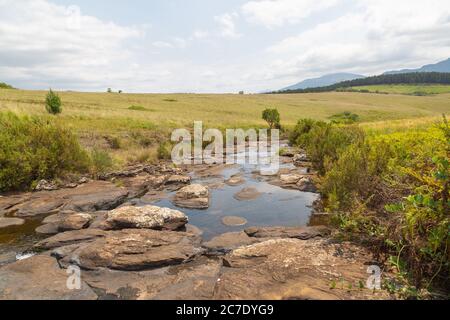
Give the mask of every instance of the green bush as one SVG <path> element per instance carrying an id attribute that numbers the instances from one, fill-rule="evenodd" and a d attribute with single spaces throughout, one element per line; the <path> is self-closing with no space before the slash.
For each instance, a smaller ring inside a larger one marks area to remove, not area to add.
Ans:
<path id="1" fill-rule="evenodd" d="M 95 176 L 106 173 L 107 171 L 113 167 L 113 160 L 111 156 L 105 151 L 96 149 L 91 152 L 90 156 L 92 165 L 91 168 L 92 174 Z"/>
<path id="2" fill-rule="evenodd" d="M 330 117 L 331 122 L 337 124 L 351 124 L 355 123 L 359 121 L 359 115 L 349 112 L 344 112 L 331 116 L 333 117 Z"/>
<path id="3" fill-rule="evenodd" d="M 6 84 L 7 83 L 0 82 L 0 89 L 16 89 L 10 85 Z"/>
<path id="4" fill-rule="evenodd" d="M 168 143 L 160 143 L 160 144 L 157 150 L 157 155 L 158 159 L 163 160 L 167 160 L 171 159 L 171 150 L 170 152 Z"/>
<path id="5" fill-rule="evenodd" d="M 50 89 L 46 97 L 46 108 L 47 112 L 54 115 L 58 114 L 62 112 L 62 105 L 60 97 Z"/>
<path id="6" fill-rule="evenodd" d="M 4 192 L 8 191 L 29 189 L 33 183 L 42 179 L 53 179 L 70 172 L 87 172 L 89 165 L 89 158 L 80 146 L 75 136 L 68 130 L 57 124 L 54 120 L 42 118 L 19 116 L 12 113 L 0 113 L 0 191 Z"/>
<path id="7" fill-rule="evenodd" d="M 315 120 L 309 119 L 303 119 L 299 120 L 293 131 L 290 133 L 289 140 L 292 145 L 296 145 L 301 147 L 305 147 L 306 144 L 303 138 L 316 126 L 324 126 L 327 124 L 324 122 L 320 122 Z"/>

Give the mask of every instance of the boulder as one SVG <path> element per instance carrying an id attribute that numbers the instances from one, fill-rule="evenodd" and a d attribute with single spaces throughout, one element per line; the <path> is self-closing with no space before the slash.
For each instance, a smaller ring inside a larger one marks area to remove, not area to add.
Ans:
<path id="1" fill-rule="evenodd" d="M 166 185 L 177 184 L 189 184 L 191 181 L 191 177 L 187 176 L 179 175 L 171 175 L 167 180 L 165 183 Z"/>
<path id="2" fill-rule="evenodd" d="M 293 160 L 294 164 L 301 164 L 305 162 L 309 162 L 309 159 L 307 155 L 303 153 L 299 154 L 294 155 Z"/>
<path id="3" fill-rule="evenodd" d="M 49 182 L 46 180 L 40 180 L 36 186 L 34 190 L 37 191 L 53 191 L 58 189 L 58 186 L 53 182 Z"/>
<path id="4" fill-rule="evenodd" d="M 246 233 L 241 231 L 242 232 L 236 232 L 226 233 L 213 238 L 210 241 L 203 243 L 203 247 L 207 249 L 209 255 L 214 255 L 227 253 L 239 247 L 243 246 L 247 246 L 261 241 L 260 239 L 249 237 Z"/>
<path id="5" fill-rule="evenodd" d="M 143 229 L 166 230 L 175 230 L 179 229 L 188 223 L 188 217 L 180 211 L 148 205 L 143 207 L 130 207 L 132 206 L 122 207 L 106 213 L 106 225 L 110 226 L 110 229 L 116 230 L 125 229 Z"/>
<path id="6" fill-rule="evenodd" d="M 293 238 L 303 240 L 307 240 L 312 239 L 318 237 L 326 237 L 330 235 L 332 231 L 328 228 L 323 226 L 319 226 L 315 227 L 254 227 L 246 229 L 245 232 L 248 236 L 256 238 Z"/>
<path id="7" fill-rule="evenodd" d="M 296 184 L 301 180 L 303 176 L 298 174 L 283 174 L 281 175 L 280 176 L 280 182 L 284 185 L 294 185 Z"/>
<path id="8" fill-rule="evenodd" d="M 36 230 L 37 233 L 50 235 L 68 231 L 79 230 L 87 228 L 94 219 L 94 218 L 91 214 L 83 213 L 78 213 L 71 211 L 63 211 L 61 213 L 49 216 L 43 220 L 44 225 L 38 227 Z"/>
<path id="9" fill-rule="evenodd" d="M 174 204 L 179 207 L 183 208 L 194 209 L 207 209 L 209 206 L 210 197 L 209 190 L 207 187 L 197 184 L 193 184 L 183 188 L 178 191 L 173 199 Z"/>
<path id="10" fill-rule="evenodd" d="M 315 186 L 312 178 L 310 177 L 302 177 L 296 184 L 296 185 L 299 191 L 306 192 L 315 193 L 317 192 L 317 188 Z"/>
<path id="11" fill-rule="evenodd" d="M 69 289 L 67 284 L 70 274 L 60 268 L 56 260 L 49 256 L 40 255 L 10 264 L 0 268 L 0 300 L 97 300 L 97 295 L 81 280 L 81 289 Z"/>
<path id="12" fill-rule="evenodd" d="M 159 231 L 143 229 L 127 229 L 129 230 L 113 231 L 107 232 L 106 236 L 98 238 L 92 242 L 82 245 L 77 249 L 67 258 L 66 262 L 77 264 L 83 269 L 92 270 L 100 268 L 106 268 L 115 270 L 134 271 L 145 270 L 186 263 L 202 253 L 200 246 L 201 239 L 193 234 L 180 232 L 166 231 Z"/>

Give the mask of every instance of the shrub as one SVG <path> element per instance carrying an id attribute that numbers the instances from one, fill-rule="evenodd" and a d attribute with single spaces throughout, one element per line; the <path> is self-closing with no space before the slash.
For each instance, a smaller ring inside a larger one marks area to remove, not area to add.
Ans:
<path id="1" fill-rule="evenodd" d="M 111 148 L 111 149 L 118 150 L 122 148 L 122 142 L 120 138 L 118 137 L 107 137 L 106 139 L 108 143 Z"/>
<path id="2" fill-rule="evenodd" d="M 130 107 L 127 109 L 134 111 L 149 111 L 149 110 L 142 106 L 134 105 Z"/>
<path id="3" fill-rule="evenodd" d="M 337 124 L 352 124 L 358 121 L 359 121 L 359 115 L 349 112 L 344 112 L 331 116 L 330 118 L 331 122 Z"/>
<path id="4" fill-rule="evenodd" d="M 68 130 L 57 124 L 54 120 L 34 117 L 24 117 L 9 113 L 0 113 L 0 191 L 5 192 L 29 189 L 33 183 L 42 179 L 50 180 L 71 172 L 88 172 L 89 159 L 86 153 L 80 146 L 75 136 Z"/>
<path id="5" fill-rule="evenodd" d="M 265 120 L 268 124 L 271 130 L 275 128 L 280 129 L 280 115 L 277 109 L 267 109 L 263 111 L 262 116 L 263 120 Z"/>
<path id="6" fill-rule="evenodd" d="M 169 147 L 167 143 L 160 143 L 160 144 L 157 150 L 157 155 L 158 159 L 163 160 L 167 160 L 171 159 L 171 153 L 169 149 Z"/>
<path id="7" fill-rule="evenodd" d="M 106 172 L 113 167 L 113 160 L 110 155 L 105 151 L 96 149 L 92 151 L 90 156 L 92 165 L 91 169 L 93 176 L 97 176 Z"/>
<path id="8" fill-rule="evenodd" d="M 46 97 L 46 109 L 48 113 L 55 115 L 61 113 L 62 111 L 61 105 L 62 105 L 60 97 L 50 89 Z"/>
<path id="9" fill-rule="evenodd" d="M 15 89 L 14 87 L 5 83 L 0 82 L 0 89 Z"/>
<path id="10" fill-rule="evenodd" d="M 310 119 L 302 119 L 297 122 L 297 124 L 294 129 L 291 133 L 289 137 L 289 140 L 291 144 L 301 146 L 299 147 L 304 147 L 305 145 L 304 141 L 301 139 L 306 135 L 316 126 L 322 126 L 327 125 L 323 122 L 321 122 Z"/>

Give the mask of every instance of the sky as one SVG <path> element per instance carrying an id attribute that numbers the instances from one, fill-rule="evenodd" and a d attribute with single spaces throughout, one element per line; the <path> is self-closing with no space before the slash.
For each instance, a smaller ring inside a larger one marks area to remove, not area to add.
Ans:
<path id="1" fill-rule="evenodd" d="M 339 72 L 349 72 L 367 75 L 379 74 L 392 69 L 414 68 L 450 58 L 450 1 L 446 0 L 173 0 L 134 0 L 122 1 L 98 0 L 0 0 L 0 81 L 25 89 L 45 89 L 91 91 L 121 90 L 125 92 L 198 93 L 258 92 L 279 89 L 308 78 Z"/>

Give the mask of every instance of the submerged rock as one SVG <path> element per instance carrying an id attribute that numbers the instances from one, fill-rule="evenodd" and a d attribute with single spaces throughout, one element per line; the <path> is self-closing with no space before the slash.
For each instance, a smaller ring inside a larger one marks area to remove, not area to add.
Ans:
<path id="1" fill-rule="evenodd" d="M 190 185 L 185 187 L 178 191 L 173 199 L 174 204 L 179 207 L 193 209 L 207 209 L 209 206 L 210 197 L 209 190 L 207 187 L 197 184 L 193 184 L 195 185 Z"/>
<path id="2" fill-rule="evenodd" d="M 243 184 L 247 181 L 241 176 L 243 175 L 234 175 L 229 179 L 224 182 L 229 186 L 238 186 Z"/>
<path id="3" fill-rule="evenodd" d="M 183 213 L 179 211 L 155 206 L 134 207 L 129 206 L 116 209 L 106 214 L 106 225 L 115 230 L 136 228 L 139 229 L 173 230 L 179 229 L 188 223 L 188 217 Z"/>
<path id="4" fill-rule="evenodd" d="M 243 189 L 239 192 L 234 195 L 234 198 L 239 201 L 246 201 L 255 200 L 259 198 L 262 194 L 256 188 L 252 187 L 248 187 Z"/>
<path id="5" fill-rule="evenodd" d="M 227 226 L 243 226 L 247 224 L 248 222 L 245 218 L 234 216 L 227 216 L 222 218 L 222 223 Z"/>

